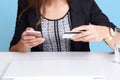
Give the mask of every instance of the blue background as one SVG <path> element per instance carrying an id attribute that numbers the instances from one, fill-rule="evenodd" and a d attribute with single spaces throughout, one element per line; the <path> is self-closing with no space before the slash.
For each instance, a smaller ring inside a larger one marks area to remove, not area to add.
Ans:
<path id="1" fill-rule="evenodd" d="M 9 48 L 9 44 L 13 36 L 15 23 L 17 10 L 17 0 L 0 0 L 0 52 L 7 52 Z M 120 15 L 119 17 L 120 11 L 119 7 L 120 3 L 120 0 L 96 0 L 96 2 L 97 2 L 99 6 L 105 14 L 109 17 L 110 21 L 112 21 L 116 26 L 120 26 Z M 91 43 L 90 44 L 91 50 L 94 52 L 107 52 L 112 50 L 103 42 L 93 42 Z"/>

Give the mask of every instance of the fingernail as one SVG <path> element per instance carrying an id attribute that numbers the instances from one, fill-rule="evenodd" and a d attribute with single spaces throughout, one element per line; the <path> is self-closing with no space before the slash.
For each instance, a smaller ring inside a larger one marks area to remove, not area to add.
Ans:
<path id="1" fill-rule="evenodd" d="M 70 38 L 73 40 L 74 40 L 74 37 Z"/>
<path id="2" fill-rule="evenodd" d="M 31 31 L 35 30 L 31 27 L 27 27 L 26 30 L 33 30 Z"/>
<path id="3" fill-rule="evenodd" d="M 74 28 L 72 31 L 71 29 L 71 32 L 75 32 Z"/>
<path id="4" fill-rule="evenodd" d="M 45 40 L 46 39 L 42 39 L 43 43 Z"/>
<path id="5" fill-rule="evenodd" d="M 32 39 L 35 39 L 37 37 L 32 37 Z"/>

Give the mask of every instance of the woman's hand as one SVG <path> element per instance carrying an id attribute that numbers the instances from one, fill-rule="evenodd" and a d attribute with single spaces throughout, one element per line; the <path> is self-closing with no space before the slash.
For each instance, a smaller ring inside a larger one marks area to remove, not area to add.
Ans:
<path id="1" fill-rule="evenodd" d="M 22 44 L 28 48 L 28 49 L 39 45 L 43 43 L 45 40 L 44 38 L 36 36 L 31 35 L 27 35 L 26 32 L 27 31 L 23 32 L 20 42 L 21 40 L 21 43 L 24 43 Z M 25 30 L 29 30 L 34 31 L 34 29 L 32 28 L 28 28 Z"/>
<path id="2" fill-rule="evenodd" d="M 110 36 L 110 34 L 109 27 L 103 26 L 89 25 L 84 25 L 73 29 L 72 31 L 74 32 L 78 32 L 80 30 L 86 30 L 86 31 L 76 35 L 72 37 L 73 42 L 74 41 L 78 41 L 89 42 L 94 42 L 101 41 L 106 38 Z"/>

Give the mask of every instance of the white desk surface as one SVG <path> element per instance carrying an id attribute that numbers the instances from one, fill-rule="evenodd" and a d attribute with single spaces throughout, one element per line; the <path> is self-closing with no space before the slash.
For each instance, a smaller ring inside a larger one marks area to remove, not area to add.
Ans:
<path id="1" fill-rule="evenodd" d="M 105 80 L 120 80 L 120 64 L 117 64 L 112 61 L 112 60 L 114 57 L 115 56 L 111 53 L 98 53 L 80 52 L 64 52 L 60 53 L 56 52 L 52 53 L 54 52 L 49 53 L 45 52 L 24 53 L 17 53 L 1 52 L 0 55 L 0 73 L 1 77 L 26 77 L 31 76 L 35 77 L 42 76 L 97 76 L 101 76 L 105 77 Z M 98 80 L 97 78 L 96 80 Z"/>

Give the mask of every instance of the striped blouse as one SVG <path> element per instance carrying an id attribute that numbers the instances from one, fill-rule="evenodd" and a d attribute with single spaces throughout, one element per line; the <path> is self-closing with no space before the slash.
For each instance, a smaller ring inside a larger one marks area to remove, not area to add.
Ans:
<path id="1" fill-rule="evenodd" d="M 45 40 L 45 42 L 43 44 L 43 51 L 47 52 L 51 51 L 49 52 L 66 52 L 70 51 L 70 45 L 71 47 L 70 43 L 70 39 L 63 39 L 62 36 L 63 35 L 65 31 L 70 31 L 71 23 L 70 17 L 70 13 L 68 10 L 67 14 L 64 14 L 66 15 L 62 17 L 62 18 L 54 20 L 48 19 L 44 17 L 42 17 L 41 28 L 42 26 L 42 34 Z"/>

